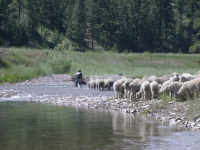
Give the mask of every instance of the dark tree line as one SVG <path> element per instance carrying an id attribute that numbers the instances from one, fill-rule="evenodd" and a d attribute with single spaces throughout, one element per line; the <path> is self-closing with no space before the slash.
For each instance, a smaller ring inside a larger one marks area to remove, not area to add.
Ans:
<path id="1" fill-rule="evenodd" d="M 71 41 L 86 48 L 95 48 L 95 45 L 100 45 L 107 49 L 115 49 L 121 52 L 125 51 L 134 52 L 142 52 L 146 51 L 153 52 L 200 52 L 200 0 L 0 0 L 0 46 L 25 46 L 27 45 L 32 46 L 36 45 L 54 47 L 59 40 L 56 35 L 62 35 Z M 50 43 L 50 38 L 54 38 Z"/>

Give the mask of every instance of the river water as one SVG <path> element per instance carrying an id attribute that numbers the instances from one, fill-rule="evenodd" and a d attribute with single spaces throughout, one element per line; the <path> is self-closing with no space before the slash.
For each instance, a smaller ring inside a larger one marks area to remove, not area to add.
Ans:
<path id="1" fill-rule="evenodd" d="M 89 110 L 77 108 L 65 107 L 27 102 L 2 102 L 0 105 L 0 150 L 169 150 L 198 150 L 200 145 L 200 132 L 182 131 L 162 125 L 150 118 L 145 118 L 138 116 L 123 114 L 119 112 L 98 110 Z"/>

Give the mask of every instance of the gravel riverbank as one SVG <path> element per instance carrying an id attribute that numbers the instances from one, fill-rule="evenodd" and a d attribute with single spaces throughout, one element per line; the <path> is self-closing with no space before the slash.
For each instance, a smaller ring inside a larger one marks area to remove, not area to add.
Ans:
<path id="1" fill-rule="evenodd" d="M 188 109 L 187 103 L 181 102 L 168 102 L 161 100 L 144 101 L 140 101 L 134 102 L 123 99 L 119 100 L 114 98 L 114 94 L 113 91 L 103 91 L 89 90 L 86 86 L 81 88 L 75 88 L 71 80 L 70 76 L 66 75 L 50 75 L 52 76 L 43 77 L 35 79 L 21 83 L 13 84 L 5 84 L 0 86 L 0 101 L 24 101 L 37 102 L 47 104 L 53 104 L 63 106 L 84 107 L 90 109 L 98 109 L 115 110 L 120 111 L 123 113 L 130 113 L 134 115 L 141 113 L 145 115 L 152 116 L 156 119 L 167 125 L 179 127 L 187 129 L 191 129 L 200 130 L 200 118 L 196 117 L 192 120 L 188 119 L 186 116 Z"/>
<path id="2" fill-rule="evenodd" d="M 186 129 L 190 129 L 199 130 L 200 128 L 200 118 L 192 119 L 194 120 L 189 120 L 186 116 L 186 112 L 188 108 L 186 104 L 185 103 L 169 102 L 164 104 L 163 101 L 159 100 L 155 101 L 156 100 L 148 101 L 141 101 L 133 102 L 125 100 L 121 100 L 113 99 L 113 97 L 108 97 L 104 96 L 98 97 L 77 96 L 74 96 L 70 97 L 53 97 L 34 100 L 34 102 L 38 102 L 46 104 L 54 104 L 60 106 L 65 106 L 82 107 L 90 109 L 97 109 L 116 110 L 125 113 L 133 114 L 134 115 L 141 114 L 153 117 L 157 120 L 161 121 L 162 124 L 168 125 L 172 127 L 176 127 Z"/>

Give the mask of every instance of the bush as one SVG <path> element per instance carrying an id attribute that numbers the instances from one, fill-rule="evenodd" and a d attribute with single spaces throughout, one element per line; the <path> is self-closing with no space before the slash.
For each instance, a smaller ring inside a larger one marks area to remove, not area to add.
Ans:
<path id="1" fill-rule="evenodd" d="M 195 42 L 191 47 L 190 45 L 189 52 L 192 53 L 199 53 L 200 51 L 200 41 Z"/>
<path id="2" fill-rule="evenodd" d="M 50 65 L 48 66 L 52 68 L 51 71 L 52 69 L 52 73 L 65 73 L 70 71 L 71 67 L 71 62 L 66 60 L 66 56 L 59 53 L 52 53 L 50 57 L 47 61 L 47 64 Z"/>
<path id="3" fill-rule="evenodd" d="M 64 39 L 64 35 L 59 33 L 60 32 L 54 31 L 52 31 L 46 28 L 42 28 L 42 33 L 40 33 L 40 34 L 45 42 L 44 46 L 46 46 L 51 49 L 54 49 L 58 43 Z"/>
<path id="4" fill-rule="evenodd" d="M 80 49 L 78 45 L 70 40 L 66 38 L 64 39 L 59 43 L 58 43 L 54 49 L 57 50 L 61 51 L 66 50 L 79 50 Z"/>
<path id="5" fill-rule="evenodd" d="M 39 75 L 39 69 L 36 67 L 29 67 L 22 65 L 18 66 L 16 66 L 12 68 L 10 68 L 6 70 L 2 70 L 1 73 L 0 80 L 1 84 L 3 82 L 10 82 L 8 83 L 18 82 L 30 79 Z"/>
<path id="6" fill-rule="evenodd" d="M 49 51 L 44 51 L 32 49 L 31 50 L 25 49 L 19 49 L 21 50 L 15 49 L 4 49 L 3 53 L 1 53 L 0 58 L 0 81 L 1 83 L 6 82 L 18 82 L 26 80 L 40 76 L 52 74 L 57 74 L 69 72 L 71 68 L 71 62 L 66 59 L 67 55 L 63 53 L 57 51 L 47 50 Z"/>

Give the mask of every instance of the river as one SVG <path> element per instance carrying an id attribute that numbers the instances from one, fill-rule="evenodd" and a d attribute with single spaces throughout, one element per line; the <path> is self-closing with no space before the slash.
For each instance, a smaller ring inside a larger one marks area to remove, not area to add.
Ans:
<path id="1" fill-rule="evenodd" d="M 199 149 L 200 143 L 200 132 L 184 131 L 178 130 L 175 128 L 170 128 L 157 122 L 151 118 L 145 118 L 141 116 L 124 114 L 116 111 L 100 110 L 89 110 L 81 108 L 77 108 L 34 103 L 30 102 L 0 102 L 0 150 L 169 150 L 195 150 Z"/>

